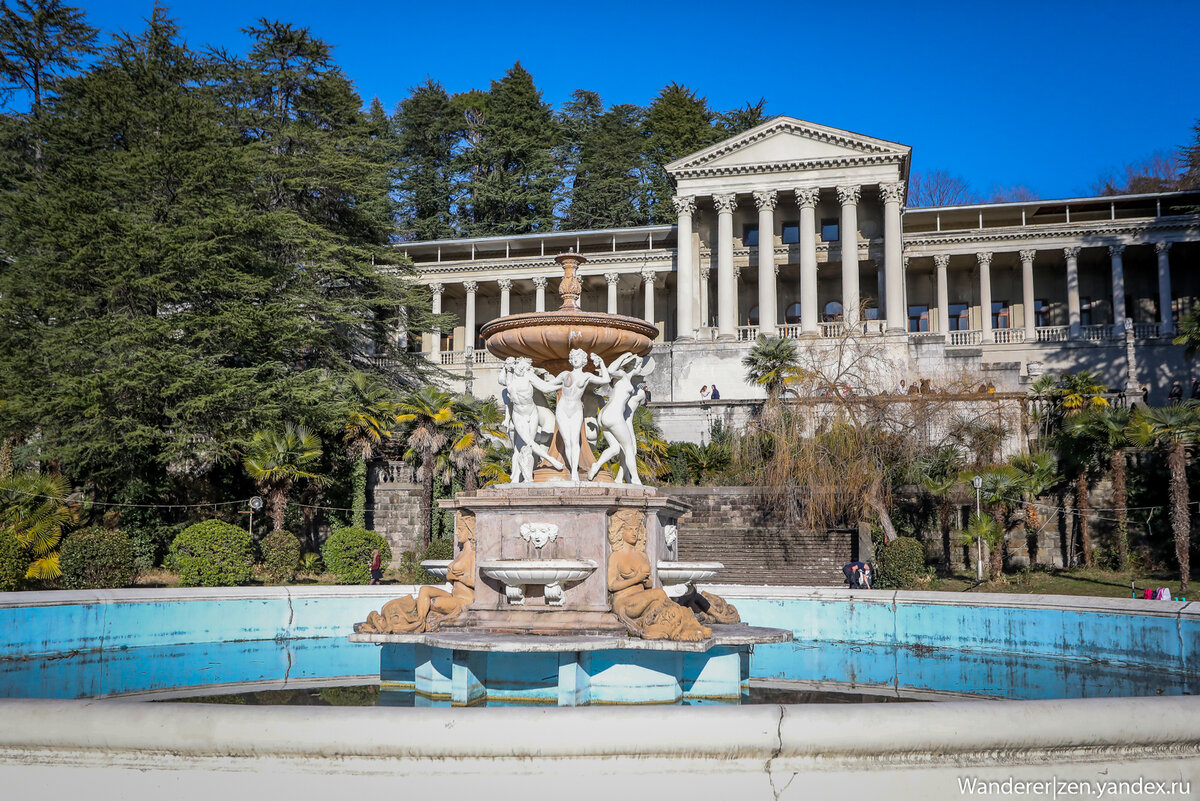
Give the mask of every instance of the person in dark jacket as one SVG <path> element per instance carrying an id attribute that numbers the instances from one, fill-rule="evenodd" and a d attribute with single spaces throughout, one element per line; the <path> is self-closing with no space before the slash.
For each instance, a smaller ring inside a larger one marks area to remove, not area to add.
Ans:
<path id="1" fill-rule="evenodd" d="M 1190 398 L 1193 400 L 1200 400 L 1200 378 L 1193 377 Z"/>
<path id="2" fill-rule="evenodd" d="M 1183 390 L 1180 382 L 1176 380 L 1173 383 L 1168 396 L 1169 405 L 1176 406 L 1181 403 L 1183 396 Z"/>
<path id="3" fill-rule="evenodd" d="M 844 566 L 843 571 L 846 577 L 844 582 L 849 585 L 850 589 L 871 589 L 872 579 L 870 564 L 860 561 L 848 564 Z"/>
<path id="4" fill-rule="evenodd" d="M 716 400 L 720 398 L 719 391 L 714 383 L 711 390 L 711 399 Z"/>

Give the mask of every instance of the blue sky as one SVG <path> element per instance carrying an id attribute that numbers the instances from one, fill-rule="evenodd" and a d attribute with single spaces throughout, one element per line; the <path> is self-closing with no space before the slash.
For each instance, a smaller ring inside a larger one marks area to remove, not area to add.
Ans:
<path id="1" fill-rule="evenodd" d="M 558 106 L 578 87 L 598 91 L 607 102 L 648 104 L 667 82 L 682 82 L 721 110 L 765 97 L 768 110 L 912 145 L 914 170 L 945 169 L 964 178 L 983 195 L 993 186 L 1025 184 L 1046 198 L 1085 194 L 1101 172 L 1186 143 L 1200 111 L 1200 3 L 1195 0 L 1035 2 L 806 2 L 571 2 L 282 2 L 278 0 L 178 0 L 168 6 L 191 46 L 217 44 L 244 51 L 243 28 L 263 16 L 306 26 L 335 47 L 335 57 L 366 100 L 377 95 L 390 110 L 428 75 L 453 92 L 486 87 L 518 59 L 533 75 L 546 100 Z M 107 31 L 140 31 L 152 0 L 99 0 L 83 4 L 93 24 Z"/>

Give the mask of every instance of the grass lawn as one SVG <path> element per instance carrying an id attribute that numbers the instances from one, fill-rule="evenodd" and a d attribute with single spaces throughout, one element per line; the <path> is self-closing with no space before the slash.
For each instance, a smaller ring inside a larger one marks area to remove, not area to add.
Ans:
<path id="1" fill-rule="evenodd" d="M 1173 597 L 1181 597 L 1179 575 L 1168 571 L 1143 572 L 1077 568 L 1068 570 L 1037 570 L 1006 574 L 1002 579 L 976 584 L 974 571 L 957 571 L 953 575 L 935 577 L 930 583 L 929 590 L 953 592 L 988 592 L 1100 596 L 1105 597 L 1131 598 L 1131 580 L 1139 598 L 1146 587 L 1169 587 Z M 1191 593 L 1197 592 L 1193 580 L 1188 586 Z"/>

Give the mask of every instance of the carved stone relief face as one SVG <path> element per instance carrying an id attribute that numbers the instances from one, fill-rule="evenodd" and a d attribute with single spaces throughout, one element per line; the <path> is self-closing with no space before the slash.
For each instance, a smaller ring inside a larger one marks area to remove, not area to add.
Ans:
<path id="1" fill-rule="evenodd" d="M 520 528 L 520 536 L 539 550 L 549 542 L 554 541 L 558 534 L 558 525 L 546 523 L 523 523 Z"/>

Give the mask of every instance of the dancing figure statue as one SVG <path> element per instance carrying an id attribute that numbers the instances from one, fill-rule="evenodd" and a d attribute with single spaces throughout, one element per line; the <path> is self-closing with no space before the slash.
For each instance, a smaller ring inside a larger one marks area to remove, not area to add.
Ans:
<path id="1" fill-rule="evenodd" d="M 673 602 L 661 588 L 650 588 L 650 563 L 645 551 L 644 512 L 632 509 L 623 509 L 613 514 L 608 532 L 611 549 L 607 577 L 614 612 L 632 635 L 648 639 L 661 639 L 690 642 L 702 641 L 712 637 L 711 627 L 701 626 L 692 610 Z"/>
<path id="2" fill-rule="evenodd" d="M 645 402 L 646 395 L 644 379 L 654 368 L 653 358 L 644 359 L 631 353 L 624 353 L 604 370 L 613 378 L 610 393 L 606 402 L 597 415 L 597 424 L 606 441 L 606 447 L 591 468 L 588 477 L 591 481 L 608 460 L 620 454 L 620 465 L 617 476 L 617 481 L 637 485 L 642 485 L 637 469 L 637 445 L 633 419 L 636 408 Z M 622 369 L 626 364 L 631 362 L 629 369 Z"/>
<path id="3" fill-rule="evenodd" d="M 509 431 L 513 446 L 510 482 L 515 483 L 532 482 L 536 463 L 535 456 L 543 458 L 557 470 L 563 469 L 563 463 L 553 457 L 537 439 L 539 433 L 553 431 L 553 420 L 549 408 L 538 404 L 535 391 L 554 392 L 558 387 L 534 374 L 531 369 L 531 359 L 524 357 L 515 359 L 509 356 L 500 372 L 498 380 L 503 389 L 502 395 L 506 408 L 506 427 Z"/>
<path id="4" fill-rule="evenodd" d="M 561 391 L 555 410 L 557 430 L 563 444 L 562 455 L 569 470 L 571 481 L 579 482 L 579 464 L 584 438 L 584 409 L 583 398 L 588 386 L 608 384 L 610 379 L 603 361 L 599 356 L 592 354 L 592 361 L 597 366 L 599 374 L 586 373 L 583 369 L 588 360 L 588 355 L 584 350 L 576 348 L 570 351 L 568 360 L 572 368 L 552 378 L 543 372 L 548 384 Z"/>
<path id="5" fill-rule="evenodd" d="M 415 633 L 437 630 L 442 622 L 456 617 L 474 601 L 475 583 L 475 519 L 473 515 L 460 513 L 456 516 L 455 533 L 460 550 L 447 569 L 447 581 L 452 585 L 449 592 L 438 587 L 424 585 L 416 596 L 405 596 L 386 602 L 380 612 L 372 611 L 365 622 L 355 627 L 358 632 L 388 634 Z"/>

